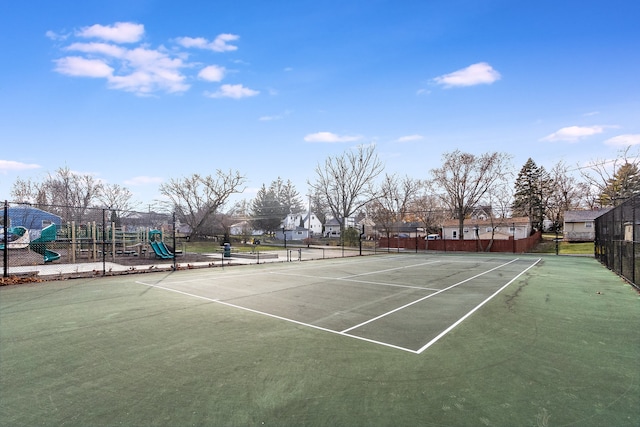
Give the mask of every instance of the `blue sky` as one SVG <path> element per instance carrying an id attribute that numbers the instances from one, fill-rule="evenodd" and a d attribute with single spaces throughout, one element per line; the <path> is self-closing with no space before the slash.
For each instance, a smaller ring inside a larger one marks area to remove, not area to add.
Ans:
<path id="1" fill-rule="evenodd" d="M 158 186 L 164 181 L 196 173 L 213 174 L 216 169 L 238 170 L 247 177 L 247 189 L 240 198 L 254 198 L 255 189 L 278 178 L 290 179 L 302 195 L 307 193 L 307 180 L 315 180 L 314 167 L 330 155 L 337 155 L 356 145 L 374 143 L 387 172 L 427 179 L 431 168 L 438 167 L 442 153 L 458 149 L 476 154 L 497 150 L 511 154 L 516 172 L 530 156 L 537 164 L 550 168 L 560 160 L 576 167 L 597 159 L 614 158 L 626 145 L 640 145 L 640 1 L 484 1 L 480 0 L 414 1 L 153 1 L 24 1 L 0 4 L 0 47 L 5 59 L 0 70 L 0 198 L 7 199 L 16 178 L 40 180 L 60 166 L 129 188 L 143 206 L 159 198 Z"/>

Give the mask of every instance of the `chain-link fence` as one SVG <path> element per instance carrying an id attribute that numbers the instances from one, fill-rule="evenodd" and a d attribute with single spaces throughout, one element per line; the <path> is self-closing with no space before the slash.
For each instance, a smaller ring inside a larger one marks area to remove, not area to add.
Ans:
<path id="1" fill-rule="evenodd" d="M 603 264 L 627 280 L 636 287 L 639 288 L 640 263 L 638 259 L 640 255 L 640 228 L 639 219 L 640 195 L 636 195 L 606 213 L 595 219 L 595 257 Z"/>
<path id="2" fill-rule="evenodd" d="M 5 202 L 2 214 L 2 235 L 0 239 L 2 250 L 1 266 L 4 277 L 15 276 L 35 276 L 47 279 L 137 273 L 164 270 L 175 270 L 273 262 L 288 262 L 372 254 L 376 252 L 375 246 L 354 247 L 297 245 L 274 240 L 267 250 L 262 250 L 269 242 L 262 239 L 262 245 L 257 245 L 247 236 L 225 236 L 224 228 L 220 233 L 202 237 L 198 242 L 192 241 L 188 228 L 180 223 L 175 214 L 167 213 L 116 210 L 103 208 L 80 208 L 72 206 L 38 205 Z"/>

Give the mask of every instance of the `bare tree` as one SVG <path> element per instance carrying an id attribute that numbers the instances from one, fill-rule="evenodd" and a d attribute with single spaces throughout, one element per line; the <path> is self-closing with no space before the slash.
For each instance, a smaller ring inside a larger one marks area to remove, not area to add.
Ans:
<path id="1" fill-rule="evenodd" d="M 554 230 L 559 230 L 563 223 L 565 211 L 578 208 L 586 195 L 588 186 L 578 182 L 576 178 L 570 174 L 568 166 L 562 161 L 560 161 L 553 166 L 550 172 L 551 184 L 549 200 L 547 207 L 547 216 L 553 223 Z"/>
<path id="2" fill-rule="evenodd" d="M 443 223 L 447 219 L 451 218 L 451 212 L 448 208 L 444 206 L 441 198 L 431 193 L 429 184 L 425 184 L 423 191 L 412 203 L 409 209 L 411 214 L 417 221 L 421 223 L 427 234 L 435 233 L 440 231 Z"/>
<path id="3" fill-rule="evenodd" d="M 490 207 L 491 214 L 488 216 L 491 232 L 488 245 L 484 250 L 489 253 L 495 239 L 496 230 L 500 227 L 504 227 L 508 223 L 508 219 L 511 215 L 514 195 L 513 190 L 506 180 L 500 180 L 489 188 L 484 197 L 484 204 Z"/>
<path id="4" fill-rule="evenodd" d="M 197 237 L 206 235 L 207 231 L 211 231 L 213 226 L 212 221 L 231 195 L 235 193 L 241 193 L 240 187 L 245 183 L 246 178 L 237 171 L 229 171 L 227 174 L 218 169 L 215 177 L 196 174 L 180 179 L 172 179 L 159 187 L 160 193 L 168 198 L 179 219 L 190 227 L 193 235 Z"/>
<path id="5" fill-rule="evenodd" d="M 375 180 L 383 171 L 384 167 L 375 152 L 375 145 L 368 146 L 358 146 L 356 150 L 348 150 L 340 156 L 329 156 L 323 165 L 317 164 L 315 171 L 317 176 L 315 182 L 309 182 L 310 187 L 315 191 L 321 194 L 335 219 L 339 222 L 341 230 L 344 230 L 345 220 L 353 215 L 369 202 L 377 198 L 380 194 L 376 191 Z"/>
<path id="6" fill-rule="evenodd" d="M 95 202 L 102 189 L 102 185 L 96 178 L 89 174 L 80 174 L 66 167 L 58 169 L 54 174 L 49 173 L 46 179 L 41 184 L 29 180 L 25 181 L 20 179 L 15 182 L 12 191 L 12 196 L 23 202 L 33 203 L 42 208 L 57 214 L 67 221 L 82 221 L 87 211 Z"/>
<path id="7" fill-rule="evenodd" d="M 40 200 L 44 204 L 46 204 L 46 200 L 41 200 L 44 195 L 42 184 L 28 179 L 24 180 L 20 178 L 17 178 L 12 187 L 11 192 L 11 196 L 14 201 L 21 203 L 29 203 L 38 205 Z"/>
<path id="8" fill-rule="evenodd" d="M 409 177 L 399 178 L 396 174 L 390 175 L 386 174 L 380 186 L 379 197 L 370 203 L 369 214 L 376 224 L 386 230 L 387 238 L 395 223 L 396 226 L 400 221 L 405 221 L 412 205 L 416 199 L 419 191 L 422 185 L 420 181 Z"/>
<path id="9" fill-rule="evenodd" d="M 608 160 L 600 159 L 595 160 L 585 167 L 579 167 L 580 173 L 587 184 L 595 188 L 599 198 L 601 205 L 615 205 L 620 203 L 630 194 L 635 194 L 639 193 L 638 186 L 637 172 L 640 167 L 640 152 L 630 153 L 631 145 L 623 150 L 621 150 L 616 158 Z M 632 180 L 626 180 L 628 185 L 620 185 L 621 182 L 619 173 L 625 170 L 629 170 L 634 171 Z"/>
<path id="10" fill-rule="evenodd" d="M 509 161 L 511 157 L 504 153 L 486 153 L 478 156 L 457 150 L 453 152 L 443 154 L 442 167 L 431 170 L 433 182 L 445 192 L 441 194 L 442 200 L 453 212 L 459 223 L 459 236 L 463 236 L 465 219 L 490 189 L 499 182 L 505 180 L 511 169 Z"/>
<path id="11" fill-rule="evenodd" d="M 102 188 L 97 197 L 100 202 L 104 207 L 120 211 L 130 211 L 134 209 L 136 205 L 132 200 L 133 194 L 130 190 L 117 184 L 103 184 Z"/>

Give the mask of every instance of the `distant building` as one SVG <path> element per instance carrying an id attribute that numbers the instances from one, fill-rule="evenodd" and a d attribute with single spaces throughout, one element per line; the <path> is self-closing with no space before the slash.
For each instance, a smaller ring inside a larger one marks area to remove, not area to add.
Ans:
<path id="1" fill-rule="evenodd" d="M 528 217 L 513 217 L 515 218 L 470 219 L 464 220 L 463 235 L 459 236 L 459 224 L 457 219 L 446 220 L 442 226 L 443 238 L 449 240 L 464 240 L 485 239 L 504 240 L 511 238 L 516 240 L 527 238 L 531 233 L 530 225 Z"/>
<path id="2" fill-rule="evenodd" d="M 611 210 L 611 208 L 600 208 L 602 209 L 586 210 L 575 210 L 565 211 L 564 215 L 563 232 L 563 240 L 570 242 L 587 242 L 595 240 L 595 230 L 594 223 L 596 218 Z"/>
<path id="3" fill-rule="evenodd" d="M 16 227 L 21 226 L 27 228 L 30 232 L 40 230 L 54 223 L 59 228 L 62 222 L 61 217 L 52 213 L 27 205 L 19 205 L 17 206 L 10 206 L 7 211 L 8 221 L 7 227 Z M 4 217 L 4 207 L 0 211 L 0 222 Z"/>

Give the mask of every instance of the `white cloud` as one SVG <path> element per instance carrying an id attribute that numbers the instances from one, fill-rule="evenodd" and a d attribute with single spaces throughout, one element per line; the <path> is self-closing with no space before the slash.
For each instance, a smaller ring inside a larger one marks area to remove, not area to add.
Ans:
<path id="1" fill-rule="evenodd" d="M 220 82 L 224 78 L 225 72 L 225 68 L 215 65 L 211 65 L 204 68 L 198 73 L 198 77 L 204 80 L 214 82 Z"/>
<path id="2" fill-rule="evenodd" d="M 480 63 L 473 64 L 463 69 L 451 73 L 436 77 L 432 80 L 437 84 L 444 86 L 446 88 L 472 86 L 482 84 L 490 84 L 500 79 L 501 75 L 487 63 L 482 62 Z"/>
<path id="3" fill-rule="evenodd" d="M 229 34 L 220 34 L 212 41 L 208 41 L 207 39 L 200 37 L 195 38 L 191 37 L 180 37 L 176 39 L 177 43 L 186 48 L 193 48 L 206 49 L 218 52 L 234 51 L 237 50 L 237 46 L 228 44 L 228 43 L 239 39 L 239 35 Z"/>
<path id="4" fill-rule="evenodd" d="M 587 127 L 575 126 L 571 126 L 569 127 L 561 128 L 561 129 L 541 139 L 541 141 L 548 141 L 552 142 L 557 141 L 562 141 L 575 142 L 583 138 L 602 133 L 604 130 L 604 126 L 591 126 Z"/>
<path id="5" fill-rule="evenodd" d="M 409 135 L 401 137 L 396 140 L 396 142 L 407 142 L 421 140 L 425 138 L 423 136 L 418 134 L 413 134 L 415 135 Z"/>
<path id="6" fill-rule="evenodd" d="M 67 39 L 69 35 L 67 34 L 60 34 L 50 30 L 45 32 L 45 36 L 52 40 L 57 41 L 62 41 Z"/>
<path id="7" fill-rule="evenodd" d="M 231 85 L 227 84 L 220 86 L 220 90 L 214 93 L 205 93 L 206 96 L 213 98 L 222 98 L 227 97 L 237 99 L 254 96 L 258 95 L 261 92 L 244 87 L 242 84 Z"/>
<path id="8" fill-rule="evenodd" d="M 129 22 L 118 22 L 111 26 L 105 26 L 97 24 L 83 28 L 76 33 L 77 36 L 87 38 L 97 38 L 118 43 L 134 43 L 139 41 L 142 37 L 144 33 L 144 26 L 141 24 L 137 24 Z"/>
<path id="9" fill-rule="evenodd" d="M 40 165 L 36 164 L 31 164 L 14 161 L 8 160 L 0 160 L 0 173 L 6 173 L 12 171 L 21 171 L 26 170 L 37 169 L 41 167 Z"/>
<path id="10" fill-rule="evenodd" d="M 623 134 L 625 135 L 620 135 L 606 140 L 605 143 L 606 144 L 614 146 L 627 146 L 636 145 L 640 144 L 640 134 Z"/>
<path id="11" fill-rule="evenodd" d="M 107 43 L 95 42 L 91 43 L 74 43 L 65 48 L 65 50 L 77 51 L 85 53 L 89 53 L 100 54 L 117 58 L 122 58 L 125 54 L 127 50 L 119 46 Z"/>
<path id="12" fill-rule="evenodd" d="M 56 66 L 55 71 L 67 75 L 81 77 L 107 78 L 112 76 L 114 69 L 112 68 L 103 61 L 99 59 L 88 59 L 81 57 L 71 56 L 55 60 Z"/>
<path id="13" fill-rule="evenodd" d="M 146 44 L 127 46 L 118 43 L 138 43 L 144 34 L 144 25 L 127 22 L 119 22 L 112 25 L 94 25 L 83 28 L 72 35 L 83 38 L 99 38 L 99 41 L 71 41 L 66 46 L 60 47 L 62 51 L 75 53 L 54 60 L 54 71 L 68 76 L 102 78 L 106 80 L 110 89 L 121 90 L 145 96 L 158 92 L 179 93 L 189 90 L 191 86 L 188 82 L 196 76 L 203 81 L 216 82 L 222 81 L 228 71 L 224 67 L 212 65 L 201 68 L 198 64 L 188 62 L 189 54 L 178 49 L 169 50 L 161 46 L 155 49 Z M 178 40 L 182 46 L 202 48 L 220 52 L 238 49 L 229 43 L 240 37 L 232 34 L 220 34 L 212 42 L 202 38 L 193 38 L 185 37 Z M 219 91 L 210 95 L 212 97 L 221 97 L 241 98 L 256 95 L 260 92 L 238 85 L 223 85 Z M 59 36 L 52 31 L 47 31 L 46 36 L 52 39 L 60 40 Z"/>
<path id="14" fill-rule="evenodd" d="M 186 66 L 181 59 L 169 57 L 166 53 L 155 50 L 142 48 L 126 49 L 116 46 L 103 43 L 77 43 L 70 45 L 67 49 L 89 53 L 100 54 L 120 60 L 120 69 L 126 73 L 118 74 L 104 59 L 89 59 L 84 57 L 72 56 L 55 60 L 56 66 L 55 71 L 67 75 L 79 77 L 85 77 L 106 78 L 111 88 L 123 90 L 141 95 L 147 95 L 160 89 L 170 93 L 181 92 L 188 90 L 190 86 L 185 83 L 186 77 L 179 71 Z"/>
<path id="15" fill-rule="evenodd" d="M 361 139 L 363 137 L 356 135 L 357 136 L 339 135 L 329 132 L 316 132 L 318 133 L 309 134 L 304 137 L 305 142 L 322 143 L 330 143 L 351 142 L 356 141 Z"/>
<path id="16" fill-rule="evenodd" d="M 159 184 L 163 182 L 163 178 L 159 177 L 142 176 L 138 176 L 124 181 L 125 185 L 136 186 L 141 186 L 153 184 Z"/>
<path id="17" fill-rule="evenodd" d="M 284 118 L 293 112 L 290 110 L 286 110 L 281 114 L 274 115 L 268 116 L 261 116 L 258 121 L 268 121 L 279 120 Z"/>

